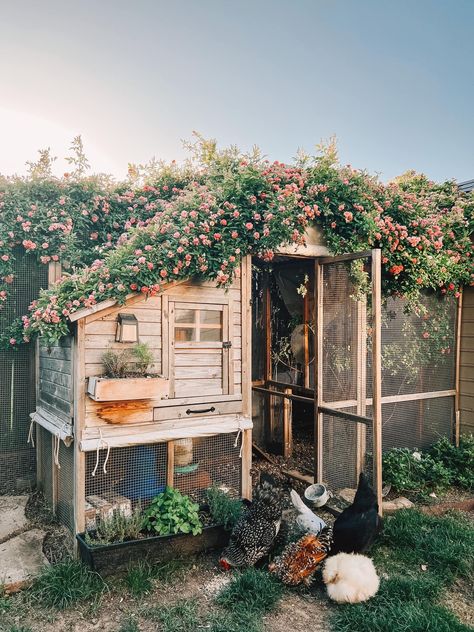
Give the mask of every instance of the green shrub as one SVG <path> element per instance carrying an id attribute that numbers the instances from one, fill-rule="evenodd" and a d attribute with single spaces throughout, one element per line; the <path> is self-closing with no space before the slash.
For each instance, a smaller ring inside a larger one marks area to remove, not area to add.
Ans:
<path id="1" fill-rule="evenodd" d="M 106 588 L 106 584 L 98 574 L 90 570 L 79 561 L 68 559 L 58 564 L 45 567 L 33 584 L 30 590 L 30 596 L 44 607 L 53 607 L 59 609 L 63 609 L 75 603 L 85 600 L 91 601 L 99 597 Z"/>
<path id="2" fill-rule="evenodd" d="M 211 487 L 206 492 L 206 498 L 209 505 L 209 510 L 212 517 L 216 524 L 223 525 L 225 529 L 231 530 L 241 516 L 243 509 L 243 504 L 241 500 L 230 498 L 229 495 L 222 490 L 216 487 Z"/>
<path id="3" fill-rule="evenodd" d="M 109 348 L 101 355 L 101 361 L 104 368 L 104 375 L 110 378 L 124 378 L 127 374 L 129 369 L 128 364 L 131 358 L 131 353 L 129 348 L 116 350 L 116 349 Z"/>
<path id="4" fill-rule="evenodd" d="M 216 600 L 218 604 L 232 611 L 237 611 L 243 614 L 263 614 L 270 611 L 275 607 L 283 593 L 283 586 L 271 575 L 267 572 L 253 568 L 249 568 L 235 575 L 232 580 L 218 595 Z"/>
<path id="5" fill-rule="evenodd" d="M 436 460 L 431 456 L 418 451 L 412 451 L 407 448 L 395 448 L 383 453 L 382 459 L 383 477 L 385 483 L 391 485 L 397 491 L 424 492 L 428 490 L 444 490 L 452 483 L 453 477 L 450 471 L 441 462 Z"/>
<path id="6" fill-rule="evenodd" d="M 457 447 L 445 437 L 436 442 L 429 450 L 429 454 L 451 472 L 453 479 L 453 484 L 457 485 L 468 490 L 474 490 L 474 435 L 465 435 L 460 437 L 459 447 Z"/>
<path id="7" fill-rule="evenodd" d="M 195 503 L 187 496 L 182 494 L 177 490 L 170 487 L 166 487 L 165 491 L 157 495 L 153 500 L 148 508 L 145 512 L 145 528 L 155 532 L 159 535 L 166 535 L 182 533 L 197 535 L 202 532 L 202 524 L 199 517 L 199 506 Z"/>
<path id="8" fill-rule="evenodd" d="M 149 367 L 154 363 L 154 358 L 153 353 L 147 343 L 138 343 L 132 348 L 132 352 L 134 357 L 134 364 L 136 373 L 144 377 L 148 372 Z"/>
<path id="9" fill-rule="evenodd" d="M 122 542 L 137 539 L 144 527 L 145 521 L 145 517 L 139 504 L 134 510 L 131 515 L 126 515 L 119 510 L 115 511 L 111 518 L 101 520 L 97 525 L 96 530 L 92 533 L 86 533 L 85 538 L 86 543 L 91 546 L 96 546 Z"/>

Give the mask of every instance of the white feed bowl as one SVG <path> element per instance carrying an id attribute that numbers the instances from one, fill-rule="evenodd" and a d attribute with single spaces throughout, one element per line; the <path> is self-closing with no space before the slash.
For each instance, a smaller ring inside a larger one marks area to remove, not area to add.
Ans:
<path id="1" fill-rule="evenodd" d="M 314 484 L 305 489 L 304 496 L 309 505 L 313 507 L 320 507 L 324 506 L 327 502 L 329 498 L 329 493 L 326 487 L 322 484 Z"/>

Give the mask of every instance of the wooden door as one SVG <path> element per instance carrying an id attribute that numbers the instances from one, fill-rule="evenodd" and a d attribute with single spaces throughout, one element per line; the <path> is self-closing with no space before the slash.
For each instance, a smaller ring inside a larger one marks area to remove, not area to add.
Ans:
<path id="1" fill-rule="evenodd" d="M 230 317 L 232 310 L 231 302 L 224 300 L 205 300 L 198 302 L 181 298 L 169 301 L 169 354 L 170 398 L 183 398 L 209 396 L 225 396 L 233 393 L 232 358 L 232 345 Z"/>

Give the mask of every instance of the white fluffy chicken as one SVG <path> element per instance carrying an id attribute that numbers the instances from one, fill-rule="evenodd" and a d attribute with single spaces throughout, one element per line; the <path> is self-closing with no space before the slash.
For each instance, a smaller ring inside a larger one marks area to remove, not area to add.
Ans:
<path id="1" fill-rule="evenodd" d="M 307 506 L 295 490 L 291 490 L 290 494 L 292 503 L 299 514 L 296 519 L 296 522 L 301 529 L 305 532 L 317 535 L 326 527 L 326 523 Z"/>
<path id="2" fill-rule="evenodd" d="M 338 603 L 359 603 L 368 600 L 376 594 L 379 588 L 380 581 L 373 563 L 371 559 L 361 554 L 338 553 L 337 555 L 327 558 L 323 570 L 322 576 L 330 598 Z"/>

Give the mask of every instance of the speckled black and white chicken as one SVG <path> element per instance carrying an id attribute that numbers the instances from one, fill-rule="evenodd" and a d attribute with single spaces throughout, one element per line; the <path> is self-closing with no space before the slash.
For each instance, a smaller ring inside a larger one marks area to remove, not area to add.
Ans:
<path id="1" fill-rule="evenodd" d="M 238 521 L 231 534 L 228 547 L 224 550 L 219 562 L 223 569 L 228 570 L 232 567 L 243 567 L 252 566 L 262 558 L 269 553 L 280 530 L 283 509 L 285 501 L 286 492 L 269 480 L 264 480 L 255 491 L 253 500 L 251 504 Z"/>

